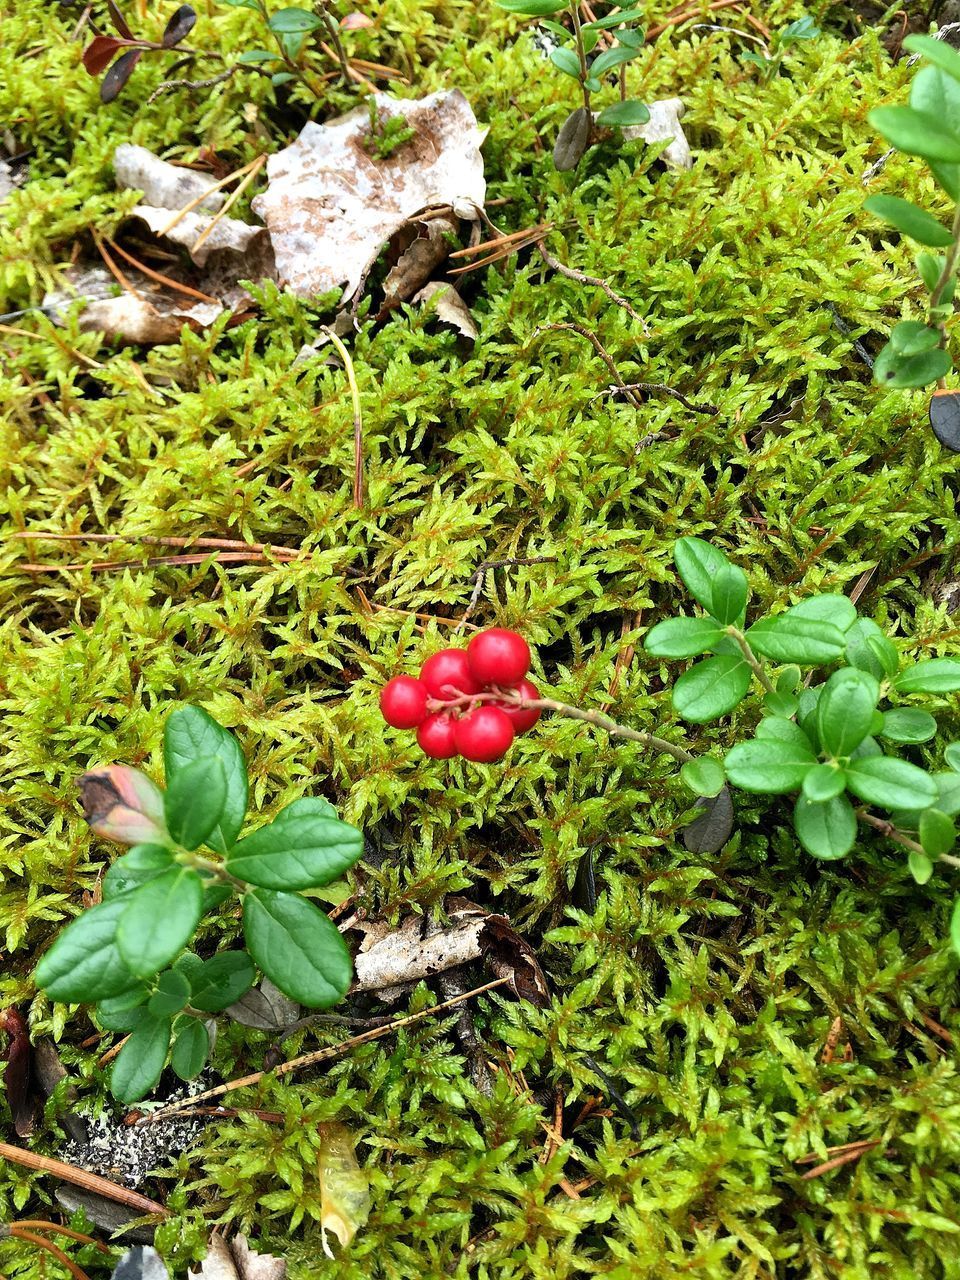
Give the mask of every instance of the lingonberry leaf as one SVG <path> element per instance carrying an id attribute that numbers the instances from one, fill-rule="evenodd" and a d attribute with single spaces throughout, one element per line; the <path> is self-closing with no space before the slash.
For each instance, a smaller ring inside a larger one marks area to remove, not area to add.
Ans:
<path id="1" fill-rule="evenodd" d="M 865 210 L 892 226 L 898 231 L 919 243 L 933 247 L 947 247 L 953 242 L 950 230 L 930 214 L 908 201 L 896 196 L 876 195 L 868 198 L 864 203 Z"/>
<path id="2" fill-rule="evenodd" d="M 698 663 L 678 678 L 672 690 L 673 706 L 680 715 L 695 724 L 715 719 L 733 709 L 747 693 L 750 683 L 751 669 L 740 654 L 711 657 Z"/>
<path id="3" fill-rule="evenodd" d="M 684 846 L 689 852 L 711 854 L 721 849 L 731 835 L 734 823 L 734 810 L 732 798 L 729 788 L 724 786 L 716 796 L 704 799 L 703 805 L 697 817 L 685 828 L 682 835 Z"/>
<path id="4" fill-rule="evenodd" d="M 565 74 L 579 81 L 581 69 L 579 58 L 571 48 L 561 47 L 551 51 L 550 60 L 555 67 Z"/>
<path id="5" fill-rule="evenodd" d="M 937 722 L 933 716 L 927 712 L 912 708 L 897 708 L 883 713 L 883 724 L 876 732 L 879 736 L 892 741 L 907 743 L 921 743 L 929 740 L 935 736 L 937 729 Z"/>
<path id="6" fill-rule="evenodd" d="M 740 789 L 759 794 L 777 794 L 789 792 L 800 788 L 807 772 L 817 764 L 816 758 L 810 748 L 798 742 L 785 742 L 768 739 L 756 739 L 735 745 L 727 755 L 724 763 L 728 781 Z"/>
<path id="7" fill-rule="evenodd" d="M 180 972 L 170 969 L 159 975 L 157 979 L 157 989 L 150 998 L 147 1007 L 152 1016 L 160 1017 L 174 1014 L 182 1010 L 189 1000 L 191 991 L 190 984 L 186 977 Z"/>
<path id="8" fill-rule="evenodd" d="M 921 814 L 918 827 L 920 842 L 925 853 L 932 858 L 937 858 L 944 854 L 949 853 L 956 841 L 956 832 L 952 818 L 938 808 L 929 808 Z"/>
<path id="9" fill-rule="evenodd" d="M 875 622 L 867 618 L 858 618 L 846 633 L 845 656 L 847 663 L 872 675 L 879 680 L 895 676 L 899 666 L 899 654 L 895 647 Z"/>
<path id="10" fill-rule="evenodd" d="M 798 613 L 795 607 L 776 617 L 766 617 L 753 624 L 746 633 L 748 641 L 755 652 L 779 662 L 796 663 L 802 665 L 818 665 L 836 660 L 842 654 L 845 644 L 844 633 L 835 624 Z"/>
<path id="11" fill-rule="evenodd" d="M 108 104 L 115 100 L 125 85 L 140 59 L 144 51 L 136 48 L 127 51 L 118 57 L 109 69 L 101 83 L 100 97 L 102 104 Z"/>
<path id="12" fill-rule="evenodd" d="M 638 100 L 625 100 L 613 104 L 601 111 L 597 118 L 597 123 L 602 126 L 624 128 L 638 126 L 648 123 L 650 119 L 650 111 L 644 103 Z"/>
<path id="13" fill-rule="evenodd" d="M 359 830 L 339 820 L 325 801 L 305 799 L 293 803 L 279 813 L 273 821 L 242 840 L 228 853 L 226 864 L 231 874 L 249 883 L 273 889 L 296 889 L 323 886 L 342 875 L 363 854 L 363 837 Z"/>
<path id="14" fill-rule="evenodd" d="M 61 933 L 50 949 L 40 960 L 34 975 L 37 985 L 45 990 L 50 999 L 68 1002 L 95 1001 L 117 995 L 134 985 L 136 976 L 124 963 L 117 946 L 116 936 L 119 920 L 127 908 L 129 899 L 125 897 L 86 910 Z"/>
<path id="15" fill-rule="evenodd" d="M 953 692 L 960 689 L 960 661 L 949 658 L 938 658 L 917 663 L 905 669 L 894 681 L 894 687 L 901 693 L 914 693 L 918 692 L 933 693 Z"/>
<path id="16" fill-rule="evenodd" d="M 675 542 L 673 550 L 675 565 L 681 578 L 694 600 L 713 614 L 713 584 L 716 577 L 730 562 L 724 553 L 707 541 L 694 537 L 682 537 Z"/>
<path id="17" fill-rule="evenodd" d="M 909 356 L 902 355 L 892 343 L 888 342 L 876 359 L 873 372 L 874 380 L 878 384 L 900 389 L 919 388 L 927 386 L 945 376 L 952 367 L 951 356 L 944 350 L 936 349 Z"/>
<path id="18" fill-rule="evenodd" d="M 911 356 L 920 354 L 937 346 L 942 338 L 939 330 L 919 321 L 900 321 L 891 331 L 889 341 L 894 350 L 901 356 Z"/>
<path id="19" fill-rule="evenodd" d="M 709 651 L 723 636 L 724 632 L 714 619 L 706 617 L 678 617 L 665 620 L 654 626 L 644 639 L 644 649 L 656 657 L 681 658 L 698 656 Z"/>
<path id="20" fill-rule="evenodd" d="M 889 810 L 912 809 L 924 810 L 938 802 L 938 789 L 932 778 L 917 766 L 895 758 L 881 755 L 851 761 L 846 770 L 848 788 L 861 799 Z"/>
<path id="21" fill-rule="evenodd" d="M 197 20 L 196 11 L 188 4 L 184 4 L 177 9 L 168 22 L 162 37 L 161 42 L 165 48 L 172 48 L 182 41 L 192 30 Z"/>
<path id="22" fill-rule="evenodd" d="M 834 757 L 848 757 L 870 732 L 879 694 L 879 684 L 873 676 L 856 668 L 846 667 L 833 673 L 826 682 L 817 705 L 816 717 L 817 731 L 822 750 Z"/>
<path id="23" fill-rule="evenodd" d="M 812 856 L 822 860 L 834 860 L 844 857 L 854 846 L 857 833 L 857 822 L 855 812 L 846 796 L 839 795 L 827 800 L 815 801 L 801 795 L 796 802 L 794 810 L 794 828 L 802 845 Z"/>
<path id="24" fill-rule="evenodd" d="M 227 782 L 222 764 L 216 756 L 198 758 L 177 770 L 169 782 L 165 797 L 165 818 L 171 837 L 185 849 L 195 850 L 220 823 L 227 796 Z"/>
<path id="25" fill-rule="evenodd" d="M 944 121 L 926 112 L 903 106 L 887 106 L 876 108 L 869 113 L 868 119 L 871 125 L 899 150 L 909 155 L 917 155 L 926 159 L 960 163 L 960 140 Z"/>
<path id="26" fill-rule="evenodd" d="M 144 1013 L 118 1055 L 111 1076 L 111 1091 L 118 1100 L 128 1104 L 138 1101 L 147 1095 L 156 1085 L 163 1070 L 170 1042 L 171 1022 L 169 1018 Z"/>
<path id="27" fill-rule="evenodd" d="M 187 867 L 177 865 L 138 889 L 115 900 L 115 905 L 121 908 L 117 929 L 117 946 L 127 968 L 138 977 L 149 977 L 156 974 L 172 961 L 193 935 L 202 913 L 203 885 L 197 872 Z"/>
<path id="28" fill-rule="evenodd" d="M 173 712 L 167 719 L 164 731 L 164 762 L 168 787 L 179 771 L 197 759 L 215 756 L 224 768 L 227 790 L 222 813 L 216 826 L 206 837 L 207 844 L 219 853 L 224 853 L 235 842 L 245 817 L 248 801 L 248 784 L 246 766 L 242 751 L 234 736 L 200 707 L 188 705 Z"/>
<path id="29" fill-rule="evenodd" d="M 116 30 L 124 38 L 128 40 L 133 39 L 133 34 L 115 0 L 106 0 L 107 8 Z"/>
<path id="30" fill-rule="evenodd" d="M 856 607 L 849 598 L 840 594 L 827 593 L 810 597 L 793 606 L 790 612 L 793 617 L 811 618 L 819 621 L 831 623 L 842 632 L 847 632 L 857 619 Z"/>
<path id="31" fill-rule="evenodd" d="M 922 885 L 928 882 L 933 873 L 934 865 L 930 858 L 924 853 L 911 849 L 908 854 L 908 867 L 916 883 Z"/>
<path id="32" fill-rule="evenodd" d="M 833 765 L 825 764 L 818 764 L 807 772 L 802 782 L 802 794 L 809 800 L 820 803 L 830 800 L 843 793 L 846 788 L 846 780 L 843 770 Z"/>
<path id="33" fill-rule="evenodd" d="M 199 1019 L 190 1018 L 180 1021 L 175 1037 L 171 1057 L 171 1066 L 180 1079 L 186 1081 L 194 1079 L 202 1070 L 210 1051 L 210 1038 L 206 1027 Z"/>
<path id="34" fill-rule="evenodd" d="M 329 1008 L 347 992 L 352 976 L 352 966 L 348 950 L 340 934 L 325 914 L 312 903 L 299 895 L 258 888 L 250 891 L 244 896 L 243 913 L 244 936 L 250 955 L 261 969 L 284 993 L 308 1008 Z"/>
<path id="35" fill-rule="evenodd" d="M 944 761 L 950 769 L 960 773 L 960 742 L 951 742 L 944 748 Z"/>
<path id="36" fill-rule="evenodd" d="M 254 983 L 255 971 L 249 956 L 243 950 L 221 952 L 205 961 L 190 974 L 191 997 L 190 1001 L 191 1006 L 206 1012 L 217 1012 L 240 1000 Z"/>
<path id="37" fill-rule="evenodd" d="M 142 982 L 117 996 L 98 1001 L 96 1007 L 97 1021 L 103 1029 L 125 1033 L 132 1030 L 139 1020 L 150 994 L 146 983 Z"/>
<path id="38" fill-rule="evenodd" d="M 712 607 L 710 611 L 714 618 L 724 626 L 738 624 L 742 619 L 746 606 L 748 594 L 748 585 L 745 573 L 736 565 L 727 562 L 714 576 L 711 589 Z"/>
<path id="39" fill-rule="evenodd" d="M 725 784 L 726 778 L 724 768 L 721 762 L 710 756 L 703 756 L 691 761 L 685 762 L 680 771 L 683 782 L 696 796 L 704 798 L 713 798 L 721 791 Z"/>
<path id="40" fill-rule="evenodd" d="M 101 883 L 101 893 L 104 901 L 112 900 L 154 879 L 175 865 L 172 853 L 168 848 L 158 845 L 144 844 L 132 847 L 127 853 L 113 862 L 108 869 Z"/>
<path id="41" fill-rule="evenodd" d="M 92 40 L 83 53 L 82 61 L 85 69 L 91 76 L 99 76 L 106 68 L 120 49 L 124 48 L 124 41 L 111 36 L 99 35 Z"/>
<path id="42" fill-rule="evenodd" d="M 627 8 L 618 10 L 599 19 L 595 19 L 583 25 L 582 30 L 606 30 L 618 27 L 622 24 L 634 21 L 644 16 L 644 10 L 640 8 Z"/>
<path id="43" fill-rule="evenodd" d="M 755 735 L 759 740 L 776 741 L 797 745 L 813 752 L 813 746 L 807 733 L 801 726 L 789 719 L 778 715 L 766 717 L 760 721 L 756 728 Z"/>
<path id="44" fill-rule="evenodd" d="M 271 31 L 281 35 L 307 33 L 323 25 L 323 21 L 318 15 L 298 7 L 287 7 L 272 14 L 268 20 L 268 26 Z"/>
<path id="45" fill-rule="evenodd" d="M 641 54 L 642 50 L 623 45 L 619 45 L 604 51 L 595 58 L 591 65 L 591 73 L 598 78 L 615 67 L 626 63 L 636 58 Z"/>
<path id="46" fill-rule="evenodd" d="M 912 53 L 919 53 L 955 80 L 960 81 L 960 55 L 946 40 L 920 34 L 906 36 L 902 46 Z"/>

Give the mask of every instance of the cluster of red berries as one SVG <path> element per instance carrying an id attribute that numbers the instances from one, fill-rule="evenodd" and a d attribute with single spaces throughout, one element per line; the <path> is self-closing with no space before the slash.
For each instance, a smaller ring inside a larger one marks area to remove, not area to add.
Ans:
<path id="1" fill-rule="evenodd" d="M 427 755 L 437 759 L 448 759 L 459 755 L 472 762 L 489 763 L 499 760 L 508 750 L 515 736 L 531 728 L 538 721 L 541 709 L 518 706 L 512 698 L 537 699 L 540 692 L 526 677 L 531 657 L 527 642 L 515 631 L 493 628 L 476 634 L 465 649 L 444 649 L 425 660 L 418 678 L 403 675 L 390 680 L 380 693 L 380 707 L 386 722 L 396 728 L 417 730 L 417 742 Z"/>

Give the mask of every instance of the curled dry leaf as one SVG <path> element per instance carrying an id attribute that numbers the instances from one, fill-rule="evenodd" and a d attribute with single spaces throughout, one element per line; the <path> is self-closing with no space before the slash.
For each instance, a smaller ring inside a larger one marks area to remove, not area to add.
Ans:
<path id="1" fill-rule="evenodd" d="M 287 1270 L 286 1261 L 273 1255 L 257 1253 L 251 1249 L 245 1236 L 239 1233 L 228 1241 L 220 1232 L 214 1231 L 209 1237 L 207 1254 L 196 1271 L 190 1270 L 187 1275 L 193 1280 L 284 1280 Z"/>
<path id="2" fill-rule="evenodd" d="M 7 1033 L 6 1065 L 3 1076 L 4 1088 L 17 1135 L 21 1137 L 29 1136 L 33 1132 L 36 1109 L 36 1099 L 31 1089 L 31 1049 L 28 1027 L 19 1013 L 13 1007 L 0 1011 L 0 1028 Z"/>
<path id="3" fill-rule="evenodd" d="M 208 192 L 199 207 L 214 213 L 223 204 L 224 196 L 218 191 L 210 190 L 216 183 L 206 174 L 181 167 L 163 160 L 142 146 L 125 143 L 116 148 L 113 161 L 116 184 L 122 189 L 134 189 L 142 192 L 144 204 L 165 210 L 177 210 Z"/>
<path id="4" fill-rule="evenodd" d="M 47 293 L 42 304 L 56 317 L 61 319 L 78 300 L 85 300 L 87 304 L 79 316 L 78 325 L 82 332 L 100 331 L 109 339 L 148 345 L 177 341 L 184 323 L 200 328 L 210 325 L 224 309 L 219 303 L 195 302 L 156 283 L 130 268 L 124 273 L 137 292 L 117 294 L 117 283 L 107 269 L 92 267 L 69 273 L 65 278 L 71 287 Z"/>
<path id="5" fill-rule="evenodd" d="M 457 224 L 452 217 L 438 217 L 414 222 L 412 226 L 414 237 L 409 245 L 405 248 L 396 264 L 388 274 L 384 283 L 384 301 L 388 307 L 406 300 L 424 286 L 434 271 L 449 255 L 451 248 L 450 238 L 456 234 Z"/>
<path id="6" fill-rule="evenodd" d="M 646 124 L 624 127 L 622 131 L 625 140 L 641 140 L 649 144 L 672 140 L 661 155 L 664 162 L 673 168 L 690 169 L 694 163 L 689 145 L 679 121 L 685 112 L 685 106 L 680 98 L 670 98 L 651 102 L 646 104 L 650 113 L 650 119 Z"/>
<path id="7" fill-rule="evenodd" d="M 470 312 L 457 291 L 452 285 L 443 282 L 431 281 L 415 295 L 414 301 L 423 305 L 432 304 L 434 312 L 439 320 L 456 329 L 465 337 L 475 341 L 479 332 Z"/>
<path id="8" fill-rule="evenodd" d="M 197 265 L 203 268 L 212 256 L 219 253 L 234 255 L 233 277 L 259 280 L 273 275 L 272 262 L 266 233 L 263 227 L 251 225 L 229 217 L 221 217 L 215 221 L 209 216 L 193 213 L 184 214 L 173 227 L 167 230 L 171 220 L 170 209 L 138 205 L 130 213 L 145 222 L 152 232 L 186 248 Z M 212 223 L 214 228 L 205 235 Z"/>
<path id="9" fill-rule="evenodd" d="M 507 917 L 500 915 L 488 915 L 484 921 L 480 936 L 480 946 L 486 964 L 495 977 L 508 977 L 510 988 L 519 999 L 524 999 L 538 1007 L 544 1007 L 549 1004 L 550 996 L 545 977 L 534 952 L 527 942 L 513 929 Z"/>
<path id="10" fill-rule="evenodd" d="M 267 162 L 268 188 L 252 202 L 253 211 L 266 222 L 273 244 L 280 281 L 300 297 L 312 297 L 346 284 L 345 299 L 354 296 L 383 245 L 418 214 L 430 208 L 453 207 L 459 217 L 476 217 L 486 195 L 480 146 L 484 135 L 466 98 L 456 89 L 417 100 L 398 101 L 384 94 L 373 95 L 380 122 L 400 115 L 415 131 L 413 138 L 384 158 L 367 151 L 371 119 L 366 105 L 325 124 L 308 123 L 291 146 L 271 156 Z"/>
<path id="11" fill-rule="evenodd" d="M 269 979 L 264 978 L 258 988 L 252 988 L 236 1003 L 228 1007 L 227 1012 L 233 1020 L 243 1025 L 274 1032 L 279 1031 L 297 1021 L 300 1015 L 300 1006 L 284 994 Z"/>
<path id="12" fill-rule="evenodd" d="M 320 1124 L 321 1145 L 318 1154 L 321 1195 L 321 1230 L 324 1252 L 331 1258 L 335 1257 L 327 1242 L 327 1233 L 334 1234 L 345 1249 L 368 1218 L 370 1207 L 369 1180 L 357 1162 L 352 1135 L 346 1127 L 340 1124 Z"/>

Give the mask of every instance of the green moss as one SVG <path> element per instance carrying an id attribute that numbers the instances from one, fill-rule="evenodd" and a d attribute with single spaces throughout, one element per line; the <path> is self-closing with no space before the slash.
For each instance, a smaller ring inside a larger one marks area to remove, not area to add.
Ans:
<path id="1" fill-rule="evenodd" d="M 868 30 L 852 45 L 832 34 L 805 45 L 765 87 L 739 61 L 737 35 L 687 27 L 667 32 L 629 74 L 636 96 L 683 96 L 696 167 L 677 175 L 636 144 L 590 152 L 576 182 L 551 170 L 549 147 L 576 89 L 546 66 L 514 18 L 457 1 L 373 6 L 377 29 L 355 36 L 360 54 L 404 68 L 411 96 L 456 83 L 492 128 L 483 152 L 497 220 L 507 231 L 550 220 L 552 253 L 621 290 L 648 319 L 650 336 L 599 291 L 558 276 L 527 252 L 467 278 L 463 290 L 482 332 L 472 352 L 415 308 L 364 326 L 352 345 L 363 402 L 369 502 L 352 507 L 352 415 L 342 374 L 319 362 L 292 369 L 293 356 L 315 333 L 319 311 L 267 288 L 254 318 L 148 351 L 116 348 L 33 316 L 0 335 L 5 529 L 126 533 L 111 547 L 3 542 L 0 692 L 0 943 L 8 953 L 0 994 L 75 1046 L 90 1031 L 83 1012 L 47 1008 L 29 979 L 37 955 L 113 855 L 80 820 L 73 781 L 89 765 L 123 759 L 159 775 L 163 714 L 176 701 L 198 701 L 239 734 L 250 764 L 255 807 L 326 793 L 384 857 L 355 878 L 360 903 L 393 919 L 461 890 L 510 913 L 536 945 L 557 997 L 543 1013 L 491 997 L 478 1005 L 480 1027 L 499 1070 L 490 1098 L 473 1089 L 446 1020 L 358 1050 L 319 1077 L 246 1091 L 247 1104 L 283 1113 L 279 1126 L 246 1115 L 216 1128 L 155 1186 L 177 1212 L 158 1240 L 179 1266 L 198 1256 L 210 1221 L 242 1225 L 304 1275 L 538 1277 L 870 1280 L 956 1277 L 960 1087 L 951 1050 L 932 1023 L 959 1035 L 955 966 L 942 945 L 951 893 L 942 880 L 917 888 L 894 848 L 875 844 L 825 871 L 798 852 L 779 809 L 744 798 L 739 833 L 718 857 L 692 857 L 677 842 L 686 802 L 667 761 L 547 718 L 495 769 L 431 763 L 378 719 L 378 685 L 448 640 L 451 620 L 467 608 L 480 562 L 512 555 L 553 559 L 489 576 L 472 621 L 520 626 L 538 649 L 538 684 L 642 727 L 671 724 L 664 667 L 631 651 L 649 624 L 683 604 L 668 557 L 678 533 L 713 536 L 748 570 L 760 606 L 870 579 L 861 602 L 909 652 L 957 652 L 956 622 L 927 598 L 927 574 L 950 575 L 958 542 L 956 464 L 930 437 L 922 397 L 875 389 L 853 341 L 875 346 L 918 297 L 906 248 L 888 245 L 862 209 L 862 170 L 881 153 L 865 113 L 901 93 L 907 77 Z M 307 111 L 319 119 L 347 105 L 344 92 L 278 109 L 267 81 L 251 74 L 208 92 L 146 99 L 169 63 L 145 59 L 124 97 L 101 109 L 63 17 L 40 0 L 21 0 L 0 54 L 3 118 L 30 156 L 31 181 L 0 209 L 0 285 L 8 311 L 28 304 L 130 206 L 112 187 L 110 154 L 126 138 L 187 161 L 209 147 L 231 168 L 287 141 Z M 373 1181 L 374 1214 L 343 1262 L 321 1260 L 315 1125 L 335 1117 L 354 1128 Z M 140 536 L 222 535 L 303 548 L 292 565 L 148 567 Z M 611 379 L 583 339 L 537 326 L 570 321 L 595 329 L 627 380 L 663 381 L 720 409 L 712 418 L 654 396 L 639 410 L 597 397 Z M 252 13 L 209 5 L 190 42 L 260 43 Z M 50 1181 L 9 1167 L 0 1174 L 0 1213 L 41 1215 Z M 225 1077 L 260 1064 L 267 1038 L 232 1026 L 221 1035 L 215 1067 Z M 858 1161 L 805 1182 L 799 1157 L 863 1138 L 879 1143 Z M 873 187 L 938 204 L 919 167 L 895 157 Z M 600 901 L 593 917 L 570 909 L 570 889 L 585 849 L 594 855 Z M 615 1083 L 636 1120 L 614 1110 L 569 1127 L 581 1103 L 609 1092 L 588 1057 Z M 568 1104 L 564 1146 L 540 1163 L 554 1087 Z M 0 1242 L 0 1267 L 9 1275 L 36 1276 L 36 1256 Z M 103 1082 L 89 1051 L 63 1051 L 97 1098 Z M 851 1055 L 823 1065 L 821 1051 L 836 1017 Z M 24 558 L 87 567 L 34 577 L 18 566 Z M 798 5 L 755 6 L 771 27 L 797 16 Z M 697 748 L 732 740 L 725 724 L 692 732 Z M 287 1043 L 289 1051 L 340 1038 L 326 1027 Z M 54 1127 L 33 1142 L 56 1153 Z M 103 557 L 135 565 L 96 572 Z"/>

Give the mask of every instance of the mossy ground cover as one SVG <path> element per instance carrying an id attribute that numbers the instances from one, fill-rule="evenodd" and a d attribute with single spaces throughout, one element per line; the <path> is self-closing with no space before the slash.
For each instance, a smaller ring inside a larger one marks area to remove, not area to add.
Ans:
<path id="1" fill-rule="evenodd" d="M 253 317 L 150 350 L 116 347 L 34 315 L 0 332 L 4 530 L 128 533 L 108 554 L 136 567 L 29 575 L 22 559 L 102 560 L 103 548 L 3 543 L 0 924 L 5 952 L 0 1002 L 28 1009 L 37 1032 L 53 1030 L 89 1098 L 106 1097 L 84 1011 L 46 1005 L 29 976 L 36 959 L 114 854 L 81 821 L 74 781 L 90 764 L 126 760 L 158 775 L 164 713 L 182 700 L 200 703 L 238 734 L 249 762 L 254 805 L 271 811 L 301 794 L 324 794 L 368 835 L 370 858 L 353 880 L 359 903 L 374 915 L 435 914 L 453 890 L 507 912 L 537 949 L 556 996 L 545 1012 L 487 997 L 475 1016 L 497 1071 L 490 1097 L 471 1086 L 450 1018 L 359 1049 L 317 1077 L 265 1084 L 238 1097 L 284 1117 L 220 1122 L 150 1185 L 174 1212 L 157 1242 L 177 1268 L 200 1255 L 211 1223 L 242 1227 L 304 1275 L 528 1277 L 907 1278 L 960 1276 L 960 1092 L 955 961 L 943 945 L 952 891 L 941 879 L 916 887 L 894 846 L 865 845 L 840 865 L 814 865 L 788 832 L 787 812 L 741 796 L 738 832 L 718 856 L 690 855 L 678 840 L 688 802 L 667 759 L 548 718 L 497 767 L 429 762 L 378 718 L 377 688 L 447 640 L 485 559 L 539 558 L 489 575 L 471 622 L 518 627 L 537 650 L 534 678 L 557 696 L 672 735 L 665 667 L 633 652 L 648 626 L 684 605 L 669 559 L 676 535 L 710 536 L 746 568 L 761 606 L 852 587 L 870 571 L 860 604 L 912 655 L 955 654 L 960 630 L 929 592 L 930 575 L 949 579 L 958 540 L 956 462 L 929 435 L 921 395 L 876 389 L 854 341 L 875 349 L 913 297 L 910 257 L 862 213 L 862 172 L 883 150 L 865 120 L 869 107 L 902 94 L 909 72 L 840 5 L 810 7 L 827 28 L 763 87 L 738 59 L 739 36 L 689 25 L 668 29 L 629 74 L 636 97 L 682 96 L 695 167 L 672 173 L 641 145 L 592 150 L 575 180 L 552 170 L 549 145 L 576 96 L 512 19 L 471 3 L 410 0 L 369 7 L 377 25 L 356 47 L 408 74 L 410 95 L 458 85 L 491 130 L 483 152 L 496 221 L 508 231 L 549 219 L 553 254 L 621 291 L 648 321 L 650 335 L 599 290 L 559 276 L 527 251 L 467 279 L 464 292 L 481 330 L 472 350 L 418 307 L 363 325 L 352 344 L 363 409 L 369 499 L 352 506 L 352 415 L 342 370 L 292 359 L 330 312 L 265 289 Z M 128 139 L 185 162 L 211 152 L 232 169 L 289 140 L 306 100 L 278 112 L 268 81 L 252 76 L 145 104 L 165 67 L 145 61 L 118 103 L 103 109 L 68 37 L 77 16 L 38 0 L 16 0 L 0 51 L 1 121 L 31 154 L 29 182 L 0 209 L 0 272 L 5 312 L 27 306 L 131 206 L 112 186 L 112 149 Z M 319 1250 L 318 1124 L 336 1119 L 353 1128 L 373 1185 L 373 1215 L 344 1258 L 328 1263 Z M 302 548 L 295 563 L 147 567 L 141 536 L 226 536 Z M 664 382 L 720 410 L 710 417 L 655 395 L 640 409 L 598 396 L 611 378 L 583 339 L 537 326 L 573 322 L 597 332 L 627 381 Z M 541 1161 L 555 1090 L 569 1124 L 587 1098 L 610 1093 L 586 1059 L 598 1065 L 630 1107 L 576 1126 L 553 1157 Z M 0 1173 L 0 1214 L 33 1217 L 50 1205 L 50 1180 L 8 1165 Z M 228 52 L 261 41 L 253 14 L 208 3 L 196 31 Z M 217 1041 L 214 1080 L 259 1066 L 269 1038 L 228 1024 Z M 806 1181 L 798 1158 L 861 1139 L 877 1142 L 861 1159 Z M 895 158 L 872 187 L 937 204 L 916 166 Z M 571 907 L 573 879 L 587 849 L 596 864 L 597 910 Z M 9 1277 L 41 1275 L 35 1252 L 6 1243 L 0 1265 Z M 732 742 L 736 725 L 691 731 L 696 750 Z M 286 1042 L 290 1053 L 341 1037 L 325 1024 Z M 793 3 L 752 6 L 771 28 L 799 15 Z M 54 1155 L 63 1138 L 51 1119 L 31 1142 Z M 228 915 L 206 937 L 211 947 L 238 930 Z M 821 1054 L 837 1017 L 843 1025 L 832 1062 Z M 317 118 L 350 105 L 335 88 Z M 944 725 L 958 737 L 955 707 L 944 701 Z"/>

